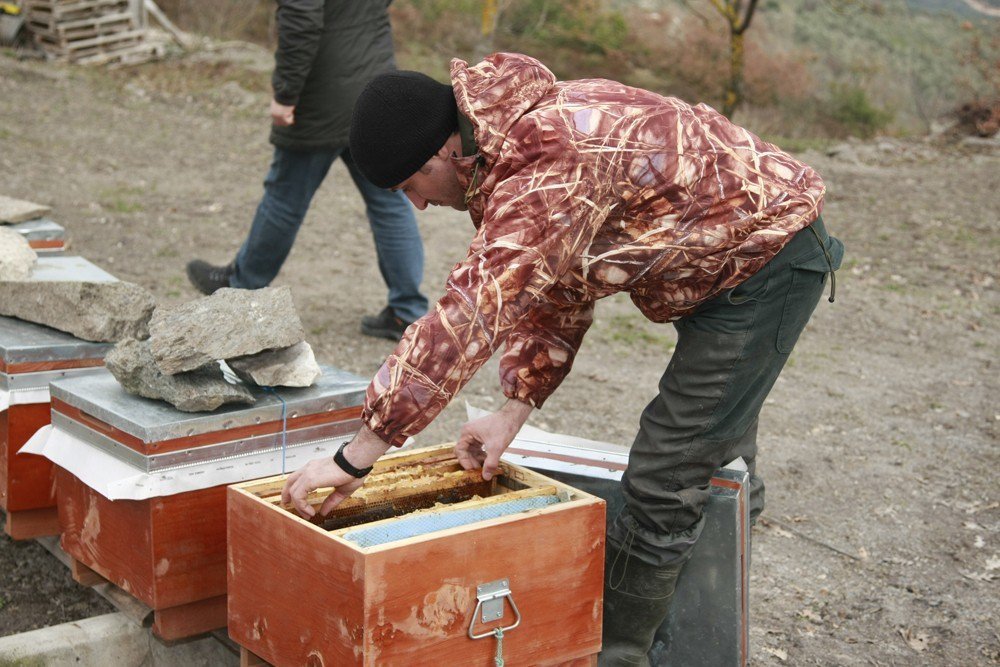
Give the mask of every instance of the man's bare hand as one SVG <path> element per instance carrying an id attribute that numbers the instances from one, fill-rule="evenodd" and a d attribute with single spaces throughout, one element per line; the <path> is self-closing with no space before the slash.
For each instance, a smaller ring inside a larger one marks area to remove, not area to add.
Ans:
<path id="1" fill-rule="evenodd" d="M 364 478 L 358 479 L 344 471 L 334 462 L 332 456 L 313 460 L 289 476 L 281 493 L 282 502 L 286 505 L 292 504 L 302 517 L 311 518 L 318 512 L 307 502 L 308 494 L 319 488 L 334 487 L 319 509 L 319 515 L 326 515 L 363 485 Z M 351 465 L 361 469 L 369 467 L 388 449 L 389 445 L 383 441 L 364 425 L 344 451 L 344 456 Z"/>
<path id="2" fill-rule="evenodd" d="M 313 460 L 289 476 L 282 491 L 282 501 L 285 505 L 292 504 L 301 516 L 311 519 L 317 512 L 307 501 L 308 495 L 316 489 L 326 487 L 335 487 L 324 501 L 319 514 L 324 515 L 362 486 L 364 480 L 356 478 L 341 470 L 330 456 Z"/>
<path id="3" fill-rule="evenodd" d="M 283 105 L 272 99 L 270 106 L 270 114 L 273 125 L 281 127 L 290 126 L 295 123 L 294 114 L 295 106 L 289 106 Z"/>
<path id="4" fill-rule="evenodd" d="M 482 467 L 482 478 L 489 481 L 495 474 L 499 466 L 500 457 L 510 444 L 533 409 L 531 405 L 512 399 L 498 412 L 466 423 L 455 446 L 455 454 L 462 467 L 467 470 Z"/>

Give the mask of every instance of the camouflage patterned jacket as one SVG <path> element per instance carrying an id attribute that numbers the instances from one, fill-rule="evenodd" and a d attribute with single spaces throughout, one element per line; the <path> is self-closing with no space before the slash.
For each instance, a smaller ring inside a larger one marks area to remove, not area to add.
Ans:
<path id="1" fill-rule="evenodd" d="M 432 311 L 412 325 L 367 389 L 364 420 L 383 440 L 397 445 L 429 424 L 493 353 L 503 348 L 499 378 L 506 396 L 540 407 L 566 375 L 592 319 L 595 300 L 623 290 L 650 320 L 667 323 L 692 312 L 699 304 L 753 275 L 820 212 L 825 188 L 818 173 L 704 105 L 696 106 L 607 80 L 558 81 L 539 61 L 518 54 L 497 54 L 474 66 L 455 59 L 450 70 L 459 110 L 472 122 L 479 151 L 478 157 L 454 158 L 461 182 L 470 189 L 469 211 L 478 230 L 466 257 L 449 275 L 445 294 Z"/>

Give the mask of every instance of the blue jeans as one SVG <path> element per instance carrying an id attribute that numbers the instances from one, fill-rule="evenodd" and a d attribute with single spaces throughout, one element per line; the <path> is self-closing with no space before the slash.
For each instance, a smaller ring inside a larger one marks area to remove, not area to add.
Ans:
<path id="1" fill-rule="evenodd" d="M 423 247 L 413 210 L 403 193 L 384 190 L 368 182 L 357 168 L 346 148 L 320 151 L 296 151 L 275 147 L 271 168 L 264 182 L 264 195 L 259 204 L 248 236 L 237 254 L 234 272 L 230 280 L 230 287 L 256 289 L 269 285 L 278 273 L 287 257 L 315 193 L 327 174 L 335 159 L 342 158 L 366 205 L 366 213 L 373 234 L 380 272 L 388 288 L 387 302 L 397 316 L 410 323 L 427 313 L 428 301 L 420 291 L 424 262 Z"/>

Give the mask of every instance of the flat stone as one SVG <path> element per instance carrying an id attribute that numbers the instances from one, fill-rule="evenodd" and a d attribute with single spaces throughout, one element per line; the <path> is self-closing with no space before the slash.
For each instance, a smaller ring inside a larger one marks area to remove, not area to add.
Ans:
<path id="1" fill-rule="evenodd" d="M 95 282 L 60 281 L 30 281 L 0 281 L 0 315 L 10 316 L 48 326 L 74 335 L 82 339 L 97 342 L 116 342 L 125 338 L 146 338 L 148 334 L 148 323 L 155 307 L 155 300 L 147 290 L 136 284 L 121 281 Z"/>
<path id="2" fill-rule="evenodd" d="M 311 347 L 307 342 L 303 341 L 295 345 L 281 349 L 265 351 L 260 353 L 226 360 L 226 362 L 242 381 L 263 386 L 307 387 L 312 385 L 322 374 Z"/>
<path id="3" fill-rule="evenodd" d="M 150 323 L 150 340 L 152 354 L 160 371 L 169 375 L 195 369 L 210 362 L 255 354 L 264 350 L 288 347 L 303 341 L 304 333 L 300 319 L 295 309 L 290 290 L 286 287 L 269 287 L 256 290 L 224 288 L 209 296 L 171 308 L 156 308 Z"/>
<path id="4" fill-rule="evenodd" d="M 105 365 L 127 392 L 147 398 L 163 400 L 186 412 L 212 411 L 224 404 L 231 403 L 253 404 L 256 400 L 245 386 L 231 384 L 225 380 L 221 368 L 214 362 L 193 371 L 166 376 L 158 370 L 151 354 L 149 341 L 130 340 L 120 341 L 105 357 Z"/>
<path id="5" fill-rule="evenodd" d="M 37 260 L 37 254 L 23 235 L 17 231 L 4 227 L 0 227 L 0 280 L 24 280 L 28 278 Z"/>
<path id="6" fill-rule="evenodd" d="M 14 199 L 6 196 L 0 195 L 0 223 L 17 223 L 35 219 L 47 214 L 51 211 L 50 207 L 23 200 Z"/>

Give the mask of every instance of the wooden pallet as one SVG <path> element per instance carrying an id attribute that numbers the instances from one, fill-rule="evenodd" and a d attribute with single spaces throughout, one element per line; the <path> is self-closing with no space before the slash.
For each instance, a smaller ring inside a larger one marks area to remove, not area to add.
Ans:
<path id="1" fill-rule="evenodd" d="M 118 12 L 99 16 L 70 21 L 56 21 L 48 22 L 36 21 L 29 17 L 28 24 L 29 28 L 36 36 L 50 42 L 64 44 L 70 41 L 90 38 L 136 28 L 134 15 L 127 12 Z"/>
<path id="2" fill-rule="evenodd" d="M 103 13 L 128 10 L 129 0 L 73 0 L 69 1 L 51 0 L 24 0 L 24 8 L 29 20 L 46 21 L 84 19 Z"/>
<path id="3" fill-rule="evenodd" d="M 138 18 L 132 10 L 130 0 L 27 0 L 25 7 L 27 23 L 37 45 L 51 57 L 88 64 L 135 64 L 164 55 L 165 45 L 159 42 L 145 45 L 147 32 L 140 26 Z"/>
<path id="4" fill-rule="evenodd" d="M 144 41 L 134 46 L 115 50 L 74 59 L 73 62 L 83 65 L 106 65 L 113 68 L 117 67 L 140 64 L 152 60 L 164 57 L 166 53 L 166 44 L 161 41 L 154 42 Z"/>

